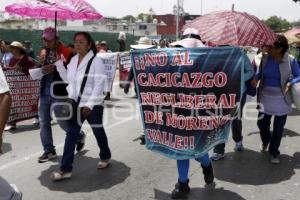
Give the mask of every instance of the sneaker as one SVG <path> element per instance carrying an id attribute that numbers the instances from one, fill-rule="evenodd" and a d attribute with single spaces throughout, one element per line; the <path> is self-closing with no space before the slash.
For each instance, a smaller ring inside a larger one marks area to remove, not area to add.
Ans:
<path id="1" fill-rule="evenodd" d="M 238 142 L 235 144 L 234 151 L 244 151 L 244 147 L 242 141 L 241 141 L 239 142 Z"/>
<path id="2" fill-rule="evenodd" d="M 211 162 L 210 165 L 207 167 L 205 167 L 201 165 L 203 169 L 204 179 L 206 184 L 210 184 L 213 183 L 214 179 L 214 173 L 213 168 Z"/>
<path id="3" fill-rule="evenodd" d="M 31 123 L 34 125 L 39 126 L 40 123 L 38 118 L 35 118 L 33 122 Z"/>
<path id="4" fill-rule="evenodd" d="M 171 194 L 171 198 L 174 199 L 184 199 L 188 197 L 188 193 L 190 192 L 190 188 L 188 184 L 190 182 L 188 181 L 185 183 L 183 183 L 178 180 L 178 183 L 176 183 L 175 188 L 172 192 Z"/>
<path id="5" fill-rule="evenodd" d="M 53 150 L 49 152 L 44 152 L 43 155 L 38 158 L 38 161 L 39 163 L 43 163 L 54 159 L 57 158 L 57 155 L 55 150 Z"/>
<path id="6" fill-rule="evenodd" d="M 110 93 L 111 92 L 107 92 L 105 97 L 104 100 L 111 100 Z"/>
<path id="7" fill-rule="evenodd" d="M 65 172 L 60 171 L 56 172 L 53 172 L 50 177 L 50 179 L 52 179 L 54 181 L 62 181 L 62 180 L 71 178 L 72 174 L 71 172 Z"/>
<path id="8" fill-rule="evenodd" d="M 15 124 L 13 125 L 6 125 L 4 129 L 4 131 L 16 130 L 14 129 L 16 129 L 16 125 Z"/>
<path id="9" fill-rule="evenodd" d="M 145 135 L 142 135 L 138 138 L 141 140 L 140 143 L 141 145 L 145 145 L 146 143 L 145 139 Z"/>
<path id="10" fill-rule="evenodd" d="M 280 161 L 279 156 L 274 157 L 276 156 L 271 156 L 271 163 L 274 164 L 280 164 Z"/>
<path id="11" fill-rule="evenodd" d="M 128 84 L 127 82 L 126 85 L 124 87 L 124 93 L 127 94 L 128 94 L 130 86 L 129 82 Z"/>
<path id="12" fill-rule="evenodd" d="M 224 154 L 217 153 L 213 153 L 211 157 L 211 160 L 216 161 L 223 159 L 225 156 Z"/>
<path id="13" fill-rule="evenodd" d="M 15 184 L 10 184 L 11 188 L 14 190 L 14 194 L 12 195 L 11 199 L 22 199 L 22 192 L 19 190 Z"/>
<path id="14" fill-rule="evenodd" d="M 263 153 L 267 151 L 267 147 L 269 146 L 262 144 L 261 143 L 260 151 Z"/>
<path id="15" fill-rule="evenodd" d="M 86 134 L 82 131 L 83 136 L 82 139 L 79 140 L 76 145 L 76 151 L 78 152 L 82 150 L 84 148 L 85 144 Z"/>

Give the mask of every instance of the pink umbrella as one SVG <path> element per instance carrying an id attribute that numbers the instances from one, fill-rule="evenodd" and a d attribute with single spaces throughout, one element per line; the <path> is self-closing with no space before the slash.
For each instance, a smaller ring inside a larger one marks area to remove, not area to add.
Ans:
<path id="1" fill-rule="evenodd" d="M 294 28 L 286 32 L 285 35 L 289 36 L 293 36 L 300 37 L 300 28 L 298 27 L 299 28 Z"/>
<path id="2" fill-rule="evenodd" d="M 37 19 L 42 19 L 75 20 L 92 20 L 101 19 L 103 16 L 96 11 L 91 5 L 83 0 L 22 0 L 17 3 L 14 3 L 5 7 L 5 11 L 12 14 L 16 14 L 22 16 L 26 16 L 31 17 Z"/>
<path id="3" fill-rule="evenodd" d="M 189 28 L 194 28 L 198 30 L 200 34 L 202 40 L 208 43 L 215 45 L 228 45 L 247 46 L 260 47 L 264 45 L 272 45 L 276 39 L 276 36 L 271 29 L 267 27 L 264 23 L 255 16 L 244 13 L 233 11 L 224 11 L 220 12 L 215 12 L 208 14 L 202 16 L 195 19 L 189 23 L 184 26 L 184 29 Z"/>

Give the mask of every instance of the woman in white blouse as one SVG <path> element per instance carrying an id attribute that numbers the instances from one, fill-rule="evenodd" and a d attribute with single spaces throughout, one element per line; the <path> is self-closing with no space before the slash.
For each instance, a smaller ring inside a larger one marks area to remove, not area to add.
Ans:
<path id="1" fill-rule="evenodd" d="M 58 60 L 55 64 L 60 75 L 64 81 L 68 83 L 67 89 L 69 98 L 77 101 L 85 72 L 89 61 L 93 59 L 84 89 L 78 107 L 77 120 L 68 120 L 69 126 L 66 136 L 63 156 L 61 162 L 60 171 L 56 172 L 53 172 L 51 178 L 56 181 L 71 177 L 72 165 L 74 158 L 74 154 L 76 143 L 80 137 L 78 134 L 84 121 L 87 120 L 91 127 L 96 138 L 100 151 L 100 161 L 97 167 L 99 169 L 104 169 L 110 164 L 111 153 L 109 148 L 106 134 L 102 124 L 103 112 L 103 100 L 104 98 L 103 93 L 105 77 L 103 71 L 102 64 L 98 58 L 94 57 L 96 50 L 94 43 L 89 33 L 83 32 L 79 32 L 74 35 L 74 41 L 75 49 L 77 54 L 72 58 L 66 69 L 63 65 L 62 60 Z"/>

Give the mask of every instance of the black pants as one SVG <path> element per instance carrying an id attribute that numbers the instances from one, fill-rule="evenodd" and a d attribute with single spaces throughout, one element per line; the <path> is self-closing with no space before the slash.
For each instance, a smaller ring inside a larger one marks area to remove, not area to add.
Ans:
<path id="1" fill-rule="evenodd" d="M 280 154 L 279 147 L 281 142 L 282 136 L 284 129 L 284 127 L 286 123 L 287 115 L 280 116 L 276 116 L 274 117 L 273 130 L 273 134 L 270 133 L 270 127 L 272 115 L 268 115 L 263 113 L 259 113 L 258 117 L 259 117 L 257 124 L 260 131 L 260 134 L 263 145 L 265 146 L 269 145 L 269 153 L 275 157 L 279 155 Z"/>
<path id="2" fill-rule="evenodd" d="M 244 106 L 246 102 L 246 99 L 247 95 L 248 94 L 244 93 L 241 100 L 240 105 L 240 110 L 238 115 L 232 122 L 232 135 L 233 139 L 236 143 L 241 141 L 243 140 L 242 131 L 242 119 L 241 121 Z M 225 143 L 222 143 L 214 147 L 214 153 L 223 154 L 225 153 Z"/>

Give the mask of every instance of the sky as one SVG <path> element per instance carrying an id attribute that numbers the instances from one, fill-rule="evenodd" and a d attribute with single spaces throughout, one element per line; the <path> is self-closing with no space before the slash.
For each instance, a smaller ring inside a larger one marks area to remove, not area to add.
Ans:
<path id="1" fill-rule="evenodd" d="M 235 10 L 238 11 L 247 12 L 260 18 L 261 19 L 266 19 L 271 16 L 276 15 L 288 20 L 289 21 L 293 21 L 300 20 L 300 3 L 297 4 L 291 0 L 184 0 L 184 7 L 185 11 L 191 14 L 201 14 L 205 14 L 213 11 L 222 10 L 230 10 L 233 4 L 235 4 Z M 163 14 L 172 13 L 172 9 L 174 4 L 176 4 L 177 0 L 87 0 L 90 4 L 94 6 L 100 13 L 107 17 L 122 17 L 127 15 L 131 15 L 136 16 L 140 13 L 147 13 L 151 7 L 156 14 Z M 0 10 L 4 10 L 4 6 L 17 1 L 15 0 L 0 0 Z"/>

